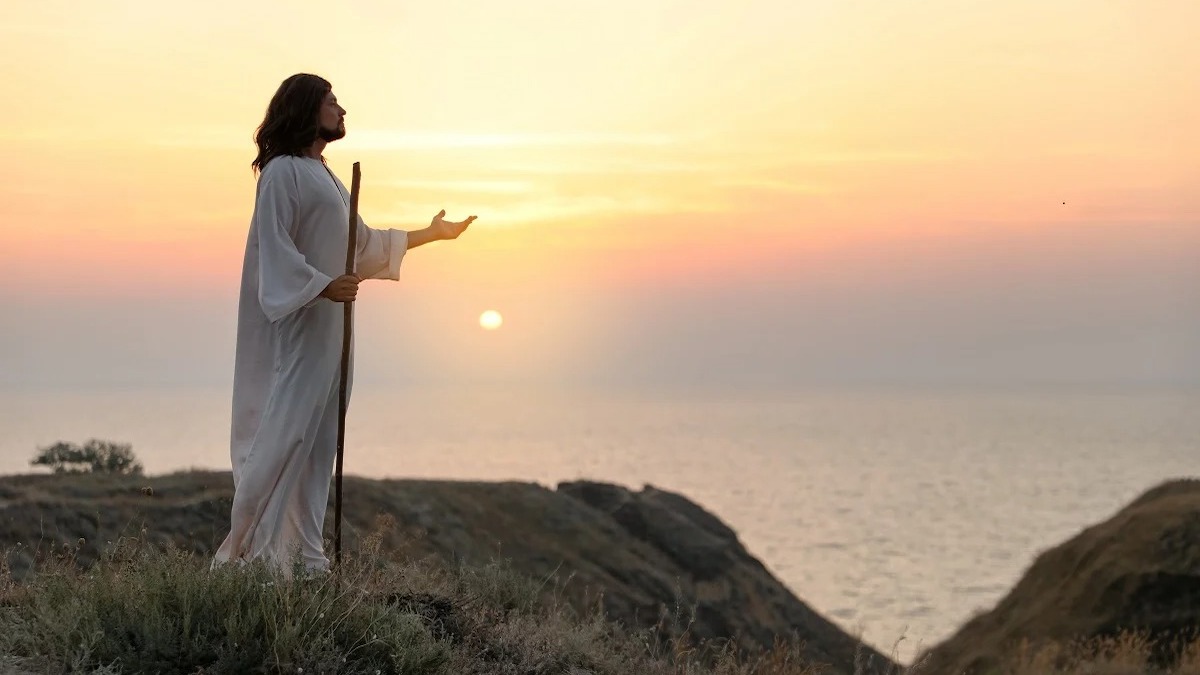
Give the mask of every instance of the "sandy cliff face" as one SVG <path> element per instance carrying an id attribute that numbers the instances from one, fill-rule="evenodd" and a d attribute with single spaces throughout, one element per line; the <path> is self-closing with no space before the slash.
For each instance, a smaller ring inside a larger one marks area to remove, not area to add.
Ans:
<path id="1" fill-rule="evenodd" d="M 1143 631 L 1160 644 L 1156 656 L 1162 666 L 1176 659 L 1179 643 L 1200 636 L 1200 481 L 1172 481 L 1150 490 L 1104 522 L 1088 528 L 1066 542 L 1039 555 L 1021 580 L 992 610 L 974 618 L 949 639 L 927 652 L 921 673 L 929 675 L 991 672 L 1017 652 L 1017 644 L 1026 639 L 1031 645 L 1111 636 L 1124 631 Z"/>
<path id="2" fill-rule="evenodd" d="M 650 487 L 636 492 L 618 486 L 586 482 L 563 483 L 555 490 L 534 484 L 362 479 L 348 476 L 344 483 L 343 551 L 354 552 L 358 539 L 371 531 L 380 513 L 393 516 L 398 526 L 385 536 L 385 548 L 406 556 L 435 556 L 452 563 L 481 564 L 497 558 L 509 559 L 516 570 L 545 581 L 545 594 L 558 596 L 584 612 L 600 605 L 611 619 L 639 628 L 656 627 L 666 636 L 687 629 L 696 640 L 731 639 L 744 648 L 770 647 L 776 639 L 804 642 L 808 659 L 830 665 L 833 673 L 882 672 L 894 665 L 875 651 L 862 646 L 793 595 L 746 550 L 733 531 L 712 514 L 682 496 Z M 26 546 L 9 553 L 9 562 L 18 578 L 28 569 L 34 549 L 75 545 L 83 537 L 79 558 L 93 561 L 101 548 L 124 533 L 159 544 L 170 542 L 209 556 L 227 532 L 233 481 L 227 472 L 192 472 L 145 478 L 90 476 L 0 476 L 0 547 Z M 332 539 L 332 496 L 326 535 Z"/>

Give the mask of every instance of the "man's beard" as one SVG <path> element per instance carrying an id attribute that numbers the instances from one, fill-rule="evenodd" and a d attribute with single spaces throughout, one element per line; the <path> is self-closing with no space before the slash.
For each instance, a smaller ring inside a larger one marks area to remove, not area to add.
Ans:
<path id="1" fill-rule="evenodd" d="M 335 129 L 330 129 L 320 126 L 318 132 L 318 137 L 323 141 L 327 143 L 338 140 L 344 137 L 346 133 L 344 125 L 340 124 Z"/>

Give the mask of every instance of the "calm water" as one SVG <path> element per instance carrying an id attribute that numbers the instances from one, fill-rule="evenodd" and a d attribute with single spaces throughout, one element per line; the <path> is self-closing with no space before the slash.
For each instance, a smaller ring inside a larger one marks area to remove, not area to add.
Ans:
<path id="1" fill-rule="evenodd" d="M 900 659 L 945 637 L 976 611 L 992 606 L 1020 576 L 1036 553 L 1107 517 L 1139 493 L 1167 478 L 1200 475 L 1200 392 L 835 392 L 667 396 L 498 391 L 485 389 L 421 391 L 358 386 L 348 421 L 346 472 L 368 476 L 533 480 L 552 486 L 558 481 L 583 478 L 613 481 L 635 488 L 647 483 L 684 493 L 731 523 L 749 549 L 804 600 L 849 631 L 888 652 L 901 635 Z M 188 467 L 227 469 L 228 390 L 214 388 L 0 393 L 0 473 L 25 472 L 37 447 L 59 440 L 81 441 L 94 437 L 131 443 L 150 474 Z"/>

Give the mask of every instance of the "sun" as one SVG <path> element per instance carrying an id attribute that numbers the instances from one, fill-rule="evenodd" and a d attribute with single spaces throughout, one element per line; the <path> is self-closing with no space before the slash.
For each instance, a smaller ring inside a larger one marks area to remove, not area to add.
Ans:
<path id="1" fill-rule="evenodd" d="M 503 317 L 497 310 L 487 310 L 480 315 L 479 322 L 480 326 L 486 330 L 497 330 L 503 323 Z"/>

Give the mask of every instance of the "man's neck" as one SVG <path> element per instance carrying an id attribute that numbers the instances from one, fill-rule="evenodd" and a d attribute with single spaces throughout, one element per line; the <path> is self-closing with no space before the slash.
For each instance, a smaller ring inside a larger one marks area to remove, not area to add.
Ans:
<path id="1" fill-rule="evenodd" d="M 305 150 L 304 154 L 309 157 L 316 159 L 321 159 L 323 151 L 327 144 L 324 140 L 318 138 L 314 143 Z"/>

